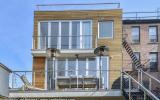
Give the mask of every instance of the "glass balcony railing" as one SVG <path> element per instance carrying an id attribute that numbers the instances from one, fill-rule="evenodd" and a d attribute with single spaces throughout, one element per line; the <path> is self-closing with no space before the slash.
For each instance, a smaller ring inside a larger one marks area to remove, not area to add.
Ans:
<path id="1" fill-rule="evenodd" d="M 109 86 L 109 79 L 114 81 L 114 77 L 110 77 L 106 76 L 110 74 L 110 76 L 115 75 L 115 74 L 120 76 L 121 75 L 121 71 L 119 70 L 84 70 L 90 73 L 96 72 L 98 74 L 96 75 L 79 75 L 81 74 L 73 75 L 67 75 L 67 76 L 64 74 L 64 75 L 61 73 L 65 73 L 71 72 L 74 70 L 63 70 L 59 71 L 57 70 L 53 71 L 53 70 L 48 71 L 44 71 L 38 70 L 40 71 L 13 71 L 12 75 L 11 73 L 10 76 L 10 80 L 9 87 L 11 91 L 26 91 L 31 90 L 29 91 L 36 90 L 40 90 L 40 91 L 44 90 L 51 91 L 49 90 L 61 91 L 80 90 L 90 91 L 93 90 L 108 90 L 112 88 L 112 87 Z M 120 81 L 115 81 L 112 86 L 115 87 L 112 89 L 120 89 Z M 84 72 L 81 70 L 75 70 L 77 71 Z M 99 75 L 101 71 L 101 78 Z M 55 79 L 54 77 L 55 74 Z"/>
<path id="2" fill-rule="evenodd" d="M 92 35 L 81 35 L 79 36 L 34 36 L 33 39 L 33 49 L 45 49 L 50 48 L 65 49 L 90 49 L 95 48 L 97 43 L 97 39 L 96 36 Z"/>

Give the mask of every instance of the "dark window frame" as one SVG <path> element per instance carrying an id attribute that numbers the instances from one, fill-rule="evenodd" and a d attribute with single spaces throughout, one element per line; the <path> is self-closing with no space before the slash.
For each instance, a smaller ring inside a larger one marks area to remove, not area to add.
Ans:
<path id="1" fill-rule="evenodd" d="M 137 42 L 139 44 L 141 41 L 140 37 L 141 38 L 140 34 L 141 32 L 140 26 L 131 26 L 131 39 L 132 37 L 132 29 L 134 28 L 138 28 L 139 30 L 139 38 L 138 36 L 139 40 L 136 42 L 134 42 L 132 38 L 132 43 L 136 44 Z"/>
<path id="2" fill-rule="evenodd" d="M 156 54 L 156 59 L 157 63 L 156 61 L 156 67 L 153 68 L 155 69 L 151 68 L 151 63 L 150 61 L 149 65 L 150 72 L 157 72 L 158 70 L 158 52 L 150 52 L 149 55 L 152 54 Z M 150 60 L 150 58 L 148 59 Z"/>
<path id="3" fill-rule="evenodd" d="M 156 27 L 156 41 L 154 42 L 152 42 L 149 37 L 149 41 L 149 42 L 153 43 L 158 42 L 158 26 L 156 25 L 152 25 L 148 27 L 148 38 L 149 36 L 150 37 L 149 32 L 150 27 Z"/>

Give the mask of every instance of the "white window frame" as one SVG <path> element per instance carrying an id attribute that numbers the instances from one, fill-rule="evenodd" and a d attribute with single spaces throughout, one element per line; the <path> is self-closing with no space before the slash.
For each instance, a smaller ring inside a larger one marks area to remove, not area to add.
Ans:
<path id="1" fill-rule="evenodd" d="M 69 40 L 69 46 L 68 44 L 69 47 L 67 48 L 72 49 L 72 22 L 76 21 L 79 22 L 80 22 L 80 36 L 81 34 L 80 41 L 80 48 L 78 49 L 86 49 L 81 45 L 83 45 L 82 42 L 82 34 L 83 36 L 82 31 L 82 23 L 87 21 L 91 23 L 91 35 L 93 39 L 92 25 L 92 20 L 50 20 L 48 21 L 39 21 L 38 24 L 38 36 L 40 36 L 40 23 L 43 22 L 47 22 L 48 24 L 48 35 L 49 33 L 48 37 L 51 33 L 51 23 L 54 22 L 58 22 L 59 24 L 59 36 L 57 40 L 58 40 L 57 44 L 57 48 L 60 49 L 61 49 L 61 23 L 64 22 L 69 22 L 69 37 L 70 35 Z M 40 38 L 38 38 L 38 49 L 41 49 L 40 44 Z M 48 43 L 49 48 L 50 46 L 50 42 L 49 41 Z M 91 40 L 91 46 L 93 43 L 91 38 Z M 49 40 L 50 41 L 51 38 L 48 38 L 48 42 Z"/>
<path id="2" fill-rule="evenodd" d="M 98 39 L 113 39 L 114 37 L 114 20 L 106 20 L 104 21 L 99 21 L 98 24 Z M 99 33 L 100 29 L 99 31 L 100 25 L 99 26 L 100 22 L 112 22 L 112 36 L 110 37 L 100 37 L 100 31 Z"/>

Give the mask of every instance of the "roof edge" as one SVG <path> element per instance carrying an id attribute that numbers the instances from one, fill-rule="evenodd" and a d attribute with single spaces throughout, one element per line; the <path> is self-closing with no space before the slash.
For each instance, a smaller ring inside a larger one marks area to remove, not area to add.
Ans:
<path id="1" fill-rule="evenodd" d="M 0 67 L 1 67 L 7 71 L 11 73 L 13 71 L 4 65 L 5 64 L 0 63 Z"/>

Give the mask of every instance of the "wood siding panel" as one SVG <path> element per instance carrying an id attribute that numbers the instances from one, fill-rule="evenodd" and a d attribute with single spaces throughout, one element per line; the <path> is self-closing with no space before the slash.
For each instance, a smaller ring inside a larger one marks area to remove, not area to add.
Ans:
<path id="1" fill-rule="evenodd" d="M 44 86 L 45 80 L 45 58 L 43 57 L 34 57 L 33 60 L 33 85 L 36 87 L 40 88 L 44 88 L 45 84 Z"/>

